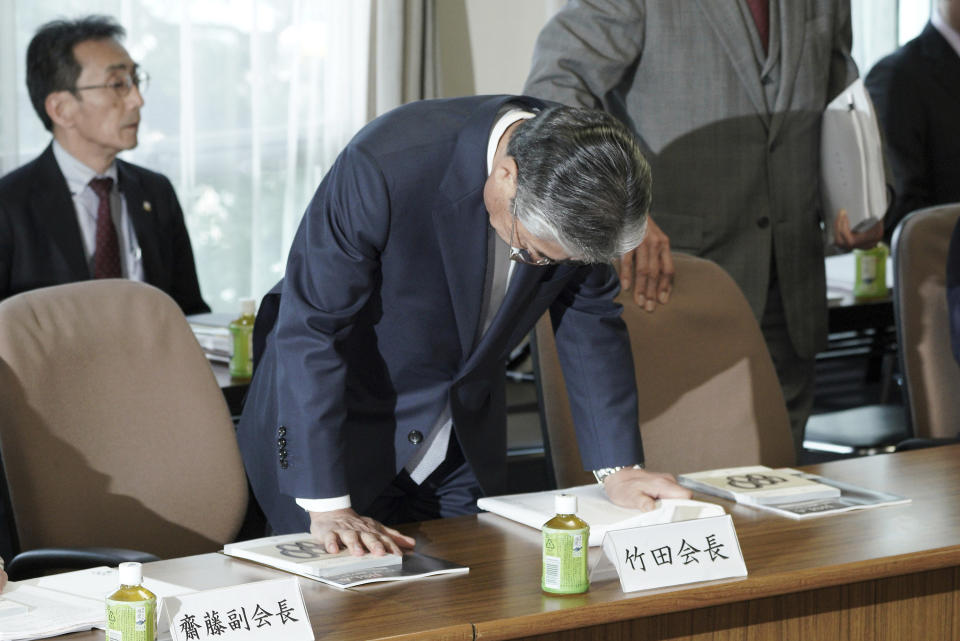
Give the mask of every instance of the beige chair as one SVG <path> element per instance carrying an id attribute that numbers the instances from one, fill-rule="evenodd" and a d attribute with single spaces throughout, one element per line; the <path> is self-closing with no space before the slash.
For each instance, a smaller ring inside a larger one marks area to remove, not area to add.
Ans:
<path id="1" fill-rule="evenodd" d="M 19 545 L 30 566 L 56 567 L 58 561 L 39 558 L 36 548 L 128 548 L 165 558 L 214 551 L 235 537 L 243 521 L 248 501 L 247 483 L 229 412 L 211 369 L 178 305 L 158 288 L 126 280 L 100 280 L 39 289 L 14 296 L 0 303 L 0 443 Z M 68 557 L 59 568 L 73 565 Z"/>
<path id="2" fill-rule="evenodd" d="M 788 417 L 777 377 L 759 327 L 744 296 L 730 276 L 712 261 L 675 253 L 676 276 L 671 302 L 651 314 L 642 310 L 622 294 L 623 316 L 630 333 L 639 397 L 639 423 L 647 467 L 652 470 L 679 473 L 731 466 L 762 464 L 773 467 L 793 464 L 795 460 Z M 538 323 L 535 334 L 535 358 L 546 447 L 557 485 L 562 488 L 594 481 L 581 462 L 548 314 Z"/>
<path id="3" fill-rule="evenodd" d="M 894 273 L 894 309 L 896 318 L 901 369 L 905 379 L 905 394 L 914 437 L 924 439 L 956 438 L 960 429 L 960 369 L 951 352 L 945 281 L 948 248 L 952 231 L 960 215 L 960 203 L 919 210 L 910 214 L 898 225 L 893 241 Z"/>

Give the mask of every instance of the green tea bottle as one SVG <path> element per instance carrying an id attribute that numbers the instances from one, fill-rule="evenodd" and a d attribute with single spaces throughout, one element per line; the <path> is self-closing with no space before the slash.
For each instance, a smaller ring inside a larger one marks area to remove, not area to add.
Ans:
<path id="1" fill-rule="evenodd" d="M 555 516 L 543 525 L 543 567 L 541 588 L 545 592 L 559 594 L 574 594 L 586 592 L 589 588 L 588 565 L 588 551 L 589 529 L 588 524 L 576 516 L 577 504 L 577 496 L 559 493 L 555 498 Z"/>
<path id="2" fill-rule="evenodd" d="M 888 253 L 888 247 L 882 243 L 878 243 L 874 248 L 866 250 L 858 249 L 854 250 L 856 270 L 853 294 L 858 298 L 878 298 L 885 297 L 888 292 L 886 282 L 886 265 Z"/>
<path id="3" fill-rule="evenodd" d="M 125 562 L 119 564 L 119 588 L 106 598 L 106 641 L 156 641 L 156 596 L 141 585 L 142 579 L 142 565 L 137 562 Z"/>
<path id="4" fill-rule="evenodd" d="M 249 380 L 253 373 L 253 351 L 252 342 L 255 317 L 255 301 L 251 299 L 241 299 L 241 316 L 230 322 L 229 329 L 233 338 L 233 349 L 229 367 L 231 377 L 236 379 Z"/>

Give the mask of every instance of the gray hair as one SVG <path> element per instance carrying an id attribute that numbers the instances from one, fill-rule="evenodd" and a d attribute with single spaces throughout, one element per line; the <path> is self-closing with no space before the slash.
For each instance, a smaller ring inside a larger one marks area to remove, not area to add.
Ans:
<path id="1" fill-rule="evenodd" d="M 557 242 L 573 259 L 595 263 L 608 262 L 635 248 L 643 240 L 651 197 L 652 180 L 650 168 L 633 136 L 625 126 L 607 113 L 597 110 L 566 107 L 553 107 L 521 123 L 509 140 L 507 152 L 518 165 L 517 190 L 512 207 L 519 221 L 536 237 Z"/>

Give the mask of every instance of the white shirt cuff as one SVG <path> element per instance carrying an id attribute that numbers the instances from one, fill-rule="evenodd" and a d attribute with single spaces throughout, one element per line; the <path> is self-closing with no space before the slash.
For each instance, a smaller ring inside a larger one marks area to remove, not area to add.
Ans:
<path id="1" fill-rule="evenodd" d="M 349 508 L 351 507 L 351 503 L 349 495 L 323 499 L 305 499 L 299 498 L 295 499 L 297 505 L 310 512 L 323 512 Z"/>

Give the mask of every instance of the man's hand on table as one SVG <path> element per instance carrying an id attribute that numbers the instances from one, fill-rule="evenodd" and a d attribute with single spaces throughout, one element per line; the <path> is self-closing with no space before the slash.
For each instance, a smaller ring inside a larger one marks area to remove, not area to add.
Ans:
<path id="1" fill-rule="evenodd" d="M 604 482 L 604 486 L 607 496 L 613 503 L 622 507 L 632 508 L 647 511 L 654 508 L 656 499 L 665 498 L 689 499 L 692 495 L 691 491 L 679 485 L 671 474 L 651 472 L 640 469 L 624 468 L 607 477 Z"/>
<path id="2" fill-rule="evenodd" d="M 311 520 L 310 532 L 315 539 L 324 545 L 328 553 L 334 554 L 343 547 L 349 550 L 352 555 L 361 556 L 368 551 L 377 557 L 388 553 L 395 554 L 402 554 L 403 550 L 413 550 L 416 541 L 394 529 L 385 526 L 370 517 L 359 516 L 351 507 L 325 512 L 309 512 Z"/>
<path id="3" fill-rule="evenodd" d="M 670 251 L 670 242 L 668 237 L 657 225 L 649 215 L 645 238 L 637 248 L 625 254 L 614 264 L 620 278 L 622 291 L 628 292 L 632 290 L 634 302 L 648 312 L 654 312 L 658 303 L 667 304 L 672 288 L 674 273 L 674 267 Z"/>

